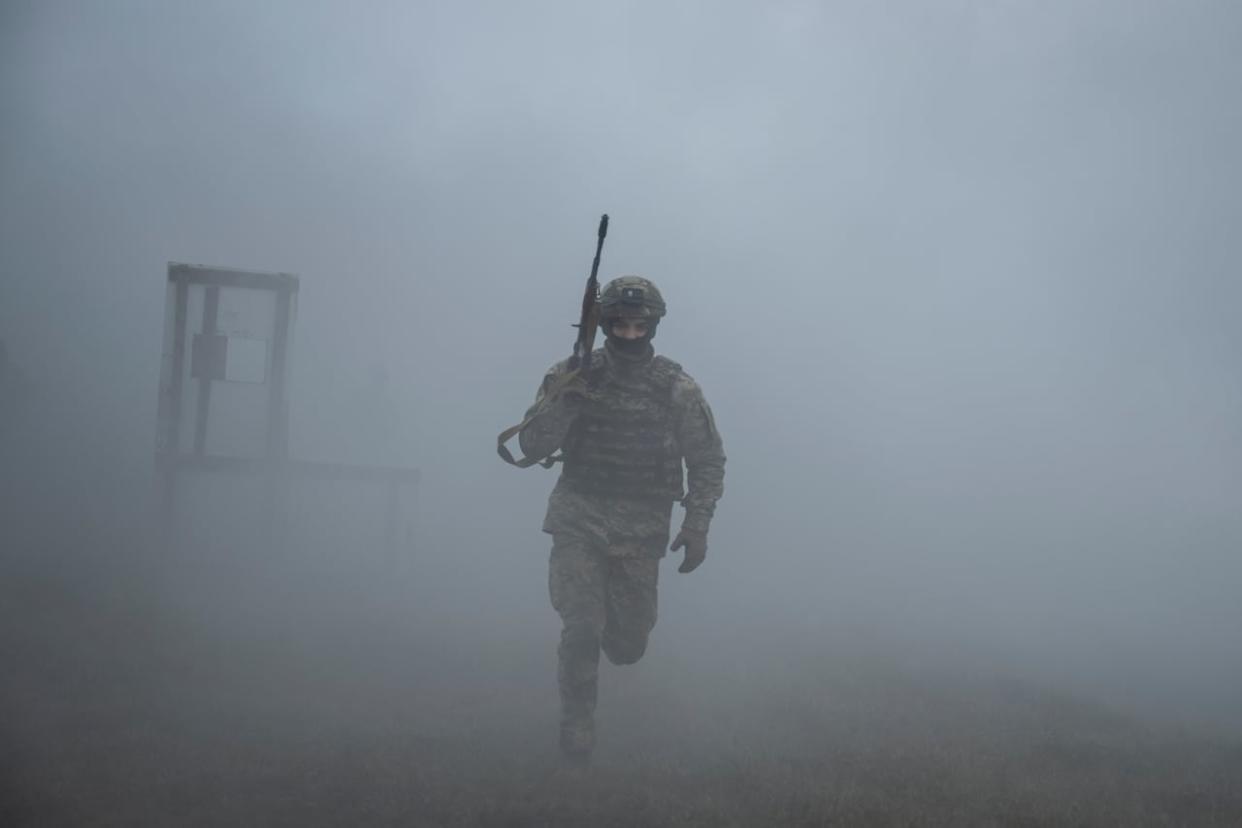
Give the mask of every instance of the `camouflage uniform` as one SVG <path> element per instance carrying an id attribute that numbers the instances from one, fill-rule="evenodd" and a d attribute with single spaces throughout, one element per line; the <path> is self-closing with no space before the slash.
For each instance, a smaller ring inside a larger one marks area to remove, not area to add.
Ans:
<path id="1" fill-rule="evenodd" d="M 675 362 L 655 355 L 649 344 L 641 354 L 622 353 L 610 343 L 593 353 L 584 393 L 563 395 L 545 407 L 545 394 L 568 369 L 568 360 L 557 364 L 547 374 L 528 416 L 544 408 L 520 435 L 521 448 L 527 457 L 546 457 L 560 447 L 565 467 L 549 499 L 543 530 L 553 535 L 549 574 L 549 597 L 564 623 L 560 641 L 558 678 L 562 709 L 561 745 L 568 752 L 589 753 L 594 744 L 593 715 L 597 694 L 600 650 L 615 664 L 632 664 L 642 656 L 656 621 L 659 563 L 668 544 L 673 502 L 681 501 L 686 510 L 682 528 L 706 533 L 722 490 L 725 458 L 713 417 L 699 386 Z M 687 470 L 683 489 L 683 459 Z"/>

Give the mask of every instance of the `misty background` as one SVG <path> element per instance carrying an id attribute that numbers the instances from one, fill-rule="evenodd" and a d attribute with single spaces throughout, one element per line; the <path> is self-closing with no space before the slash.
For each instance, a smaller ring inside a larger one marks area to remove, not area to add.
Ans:
<path id="1" fill-rule="evenodd" d="M 538 531 L 553 473 L 512 470 L 494 456 L 494 434 L 520 418 L 546 368 L 567 354 L 600 213 L 612 216 L 600 277 L 637 272 L 660 285 L 670 309 L 655 344 L 704 386 L 730 459 L 706 566 L 687 579 L 666 566 L 650 670 L 690 655 L 740 661 L 803 641 L 846 640 L 914 662 L 957 663 L 1059 686 L 1166 719 L 1240 732 L 1242 402 L 1238 220 L 1242 213 L 1242 10 L 1230 2 L 943 2 L 933 3 L 321 3 L 5 2 L 0 18 L 0 332 L 21 381 L 22 439 L 5 442 L 6 559 L 38 559 L 58 537 L 74 537 L 78 553 L 126 557 L 149 520 L 167 261 L 297 273 L 301 281 L 291 374 L 291 454 L 300 458 L 421 468 L 406 580 L 410 605 L 445 645 L 493 653 L 517 637 L 554 648 L 558 622 L 546 599 L 547 537 Z"/>

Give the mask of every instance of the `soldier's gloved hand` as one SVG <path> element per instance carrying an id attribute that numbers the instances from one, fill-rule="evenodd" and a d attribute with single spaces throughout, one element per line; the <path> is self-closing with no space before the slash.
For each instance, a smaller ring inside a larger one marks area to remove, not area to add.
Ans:
<path id="1" fill-rule="evenodd" d="M 576 405 L 585 400 L 594 400 L 598 398 L 598 391 L 592 387 L 586 377 L 581 374 L 574 374 L 566 383 L 560 392 L 562 398 L 572 405 Z"/>
<path id="2" fill-rule="evenodd" d="M 679 532 L 670 547 L 671 552 L 684 548 L 685 552 L 684 560 L 678 570 L 679 573 L 690 573 L 704 562 L 707 550 L 707 533 L 702 531 L 683 527 Z"/>

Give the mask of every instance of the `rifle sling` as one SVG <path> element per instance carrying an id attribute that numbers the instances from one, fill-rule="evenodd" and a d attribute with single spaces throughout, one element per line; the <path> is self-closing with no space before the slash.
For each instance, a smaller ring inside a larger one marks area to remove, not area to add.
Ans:
<path id="1" fill-rule="evenodd" d="M 571 381 L 578 376 L 578 371 L 569 371 L 554 380 L 541 400 L 537 409 L 520 423 L 505 429 L 497 437 L 497 452 L 504 461 L 519 468 L 526 468 L 538 463 L 549 469 L 562 459 L 561 455 L 554 454 L 544 458 L 523 457 L 519 459 L 515 458 L 505 444 L 515 436 L 519 434 L 544 412 L 546 406 L 558 398 Z"/>

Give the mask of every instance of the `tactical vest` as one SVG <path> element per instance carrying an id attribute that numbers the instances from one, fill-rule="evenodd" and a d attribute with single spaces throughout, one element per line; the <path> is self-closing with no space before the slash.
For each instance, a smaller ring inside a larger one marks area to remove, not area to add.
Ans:
<path id="1" fill-rule="evenodd" d="M 576 490 L 588 493 L 639 499 L 679 500 L 684 496 L 681 452 L 676 443 L 672 391 L 681 370 L 679 364 L 657 355 L 646 366 L 637 366 L 631 371 L 608 367 L 601 351 L 593 353 L 589 382 L 598 398 L 585 403 L 565 441 L 562 478 Z"/>

